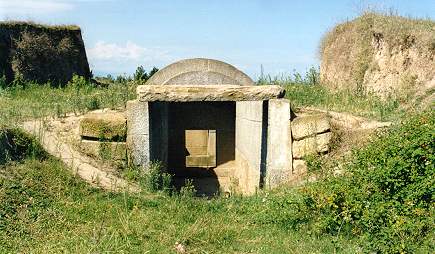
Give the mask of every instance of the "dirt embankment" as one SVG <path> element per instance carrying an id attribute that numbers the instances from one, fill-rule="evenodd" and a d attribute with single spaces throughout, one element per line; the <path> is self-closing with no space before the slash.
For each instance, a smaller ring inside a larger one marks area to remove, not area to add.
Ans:
<path id="1" fill-rule="evenodd" d="M 324 84 L 332 89 L 347 89 L 357 92 L 371 92 L 385 98 L 389 95 L 397 95 L 406 96 L 421 100 L 426 100 L 433 97 L 435 89 L 435 22 L 431 20 L 411 19 L 398 16 L 392 16 L 369 13 L 361 16 L 351 21 L 339 24 L 324 36 L 320 49 L 321 61 L 321 79 Z"/>
<path id="2" fill-rule="evenodd" d="M 0 22 L 0 76 L 5 75 L 8 84 L 17 77 L 42 83 L 50 81 L 54 83 L 65 84 L 75 74 L 89 78 L 91 75 L 80 28 L 76 26 L 48 26 L 22 22 Z"/>

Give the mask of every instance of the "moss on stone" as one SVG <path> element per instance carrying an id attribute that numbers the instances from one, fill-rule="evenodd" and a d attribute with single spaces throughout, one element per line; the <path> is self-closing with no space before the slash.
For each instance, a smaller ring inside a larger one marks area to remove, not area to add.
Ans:
<path id="1" fill-rule="evenodd" d="M 113 112 L 108 113 L 90 113 L 86 115 L 81 119 L 80 124 L 80 134 L 82 137 L 94 139 L 99 140 L 107 140 L 126 141 L 126 136 L 127 130 L 125 114 Z"/>

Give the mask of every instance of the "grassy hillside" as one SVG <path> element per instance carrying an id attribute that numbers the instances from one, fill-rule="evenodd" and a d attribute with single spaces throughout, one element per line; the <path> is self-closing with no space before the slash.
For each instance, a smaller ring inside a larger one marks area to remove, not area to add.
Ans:
<path id="1" fill-rule="evenodd" d="M 387 253 L 426 253 L 435 248 L 434 201 L 434 163 L 435 117 L 433 112 L 425 112 L 416 116 L 373 139 L 374 143 L 355 152 L 351 160 L 339 163 L 346 174 L 333 177 L 336 165 L 319 169 L 317 165 L 328 165 L 313 161 L 311 170 L 323 171 L 323 175 L 333 178 L 295 188 L 282 187 L 273 191 L 262 192 L 252 197 L 218 197 L 210 199 L 190 197 L 189 193 L 170 194 L 149 191 L 146 185 L 141 193 L 111 193 L 90 187 L 80 179 L 69 173 L 68 169 L 58 160 L 41 154 L 37 142 L 24 137 L 14 141 L 21 145 L 22 149 L 11 148 L 10 138 L 23 136 L 9 128 L 24 119 L 54 115 L 61 116 L 67 112 L 82 112 L 100 107 L 123 107 L 126 100 L 134 96 L 135 84 L 115 83 L 105 88 L 86 85 L 77 77 L 69 87 L 54 89 L 48 86 L 30 85 L 0 90 L 0 122 L 7 125 L 8 142 L 0 148 L 12 151 L 23 150 L 22 156 L 5 156 L 0 165 L 0 252 L 30 252 L 34 253 L 63 252 L 87 253 L 94 252 L 170 253 L 175 251 L 174 245 L 178 242 L 190 253 L 352 253 L 377 251 Z M 289 95 L 297 105 L 341 105 L 333 100 L 334 96 L 316 86 L 288 85 Z M 143 177 L 126 169 L 125 173 L 140 184 L 145 184 Z M 378 107 L 367 105 L 367 112 Z M 386 115 L 391 116 L 397 113 L 393 110 Z M 353 97 L 348 97 L 350 107 Z M 360 99 L 361 106 L 367 99 Z"/>
<path id="2" fill-rule="evenodd" d="M 358 93 L 373 92 L 379 95 L 387 96 L 391 93 L 403 95 L 409 95 L 418 94 L 419 90 L 427 91 L 432 88 L 432 94 L 435 80 L 435 66 L 434 62 L 435 50 L 435 21 L 428 19 L 415 19 L 398 16 L 375 13 L 367 13 L 355 19 L 339 24 L 326 34 L 320 44 L 321 70 L 321 81 L 330 88 L 347 89 Z"/>
<path id="3" fill-rule="evenodd" d="M 80 28 L 73 25 L 65 26 L 52 26 L 27 22 L 19 22 L 9 21 L 7 22 L 0 22 L 0 77 L 4 76 L 7 85 L 11 85 L 12 82 L 31 81 L 42 83 L 49 81 L 54 85 L 64 85 L 75 74 L 90 78 L 91 76 Z"/>

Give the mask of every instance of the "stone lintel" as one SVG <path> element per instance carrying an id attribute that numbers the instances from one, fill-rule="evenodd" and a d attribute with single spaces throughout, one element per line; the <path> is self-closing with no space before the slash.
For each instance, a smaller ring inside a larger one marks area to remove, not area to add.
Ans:
<path id="1" fill-rule="evenodd" d="M 143 102 L 147 101 L 150 102 L 157 101 L 180 102 L 207 101 L 260 101 L 281 98 L 285 96 L 285 90 L 281 87 L 276 85 L 254 86 L 221 85 L 220 85 L 142 85 L 137 87 L 138 100 Z"/>

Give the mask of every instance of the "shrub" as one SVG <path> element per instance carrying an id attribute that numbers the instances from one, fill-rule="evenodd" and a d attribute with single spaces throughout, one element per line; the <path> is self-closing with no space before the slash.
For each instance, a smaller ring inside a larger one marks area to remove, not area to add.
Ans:
<path id="1" fill-rule="evenodd" d="M 271 219 L 293 228 L 307 227 L 307 231 L 319 234 L 326 233 L 337 235 L 348 235 L 359 236 L 366 239 L 367 248 L 376 252 L 389 253 L 397 253 L 414 252 L 419 247 L 420 243 L 430 238 L 435 230 L 434 201 L 435 186 L 434 182 L 435 172 L 435 112 L 425 112 L 379 135 L 379 137 L 366 147 L 355 151 L 351 163 L 345 165 L 347 173 L 343 176 L 308 185 L 301 189 L 301 196 L 298 201 L 279 201 L 280 209 L 290 210 L 289 214 L 282 213 Z"/>
<path id="2" fill-rule="evenodd" d="M 172 175 L 165 172 L 161 162 L 151 162 L 147 169 L 145 170 L 132 164 L 131 164 L 124 168 L 122 173 L 123 177 L 129 180 L 139 183 L 144 190 L 152 192 L 164 191 L 172 194 Z"/>
<path id="3" fill-rule="evenodd" d="M 90 84 L 90 83 L 85 77 L 77 75 L 73 75 L 70 81 L 69 80 L 67 86 L 74 86 L 80 88 L 82 88 Z"/>
<path id="4" fill-rule="evenodd" d="M 19 129 L 0 129 L 0 165 L 13 161 L 19 161 L 24 159 L 28 157 L 43 159 L 46 157 L 46 153 L 40 144 L 33 138 Z"/>
<path id="5" fill-rule="evenodd" d="M 48 34 L 39 34 L 27 32 L 23 32 L 20 38 L 14 41 L 16 51 L 12 58 L 12 68 L 16 76 L 17 75 L 21 75 L 24 80 L 32 80 L 41 83 L 45 83 L 49 81 L 55 82 L 52 84 L 65 84 L 72 77 L 64 75 L 70 67 L 65 59 L 70 59 L 77 58 L 79 53 L 69 38 L 63 38 L 58 43 L 51 39 Z"/>

